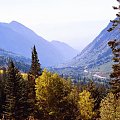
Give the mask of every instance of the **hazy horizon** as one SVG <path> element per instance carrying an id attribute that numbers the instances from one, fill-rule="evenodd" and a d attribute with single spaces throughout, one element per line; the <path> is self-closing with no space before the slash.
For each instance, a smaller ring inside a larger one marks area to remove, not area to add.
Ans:
<path id="1" fill-rule="evenodd" d="M 115 18 L 115 13 L 116 13 L 112 8 L 112 6 L 116 5 L 118 3 L 114 0 L 107 0 L 103 1 L 103 0 L 99 1 L 95 0 L 91 1 L 77 0 L 57 0 L 59 1 L 51 0 L 52 1 L 46 0 L 25 0 L 27 1 L 21 0 L 10 0 L 12 1 L 4 0 L 5 1 L 0 0 L 0 6 L 1 22 L 9 22 L 15 20 L 28 27 L 44 38 L 49 41 L 56 40 L 67 43 L 68 44 L 74 48 L 79 50 L 80 51 L 87 45 L 106 27 L 110 20 Z"/>

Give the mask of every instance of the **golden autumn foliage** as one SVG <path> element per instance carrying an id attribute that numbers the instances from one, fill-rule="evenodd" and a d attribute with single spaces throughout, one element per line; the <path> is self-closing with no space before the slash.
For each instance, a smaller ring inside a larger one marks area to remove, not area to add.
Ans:
<path id="1" fill-rule="evenodd" d="M 83 92 L 79 94 L 79 100 L 78 104 L 79 102 L 80 113 L 82 117 L 83 120 L 92 120 L 92 119 L 95 114 L 93 111 L 94 105 L 94 99 L 91 98 L 91 96 L 90 92 L 89 92 L 85 90 Z"/>
<path id="2" fill-rule="evenodd" d="M 117 99 L 116 99 L 114 94 L 112 93 L 108 93 L 108 94 L 101 102 L 100 114 L 101 118 L 100 120 L 120 120 L 120 97 Z"/>
<path id="3" fill-rule="evenodd" d="M 73 89 L 72 86 L 71 82 L 66 80 L 62 78 L 57 74 L 51 74 L 53 73 L 46 71 L 48 70 L 44 70 L 41 76 L 36 79 L 36 93 L 37 105 L 39 106 L 39 110 L 43 112 L 44 116 L 44 120 L 48 119 L 53 120 L 63 120 L 67 119 L 71 120 L 76 119 L 76 114 L 78 113 L 77 104 L 77 96 L 75 95 L 76 91 L 74 87 Z"/>
<path id="4" fill-rule="evenodd" d="M 2 70 L 0 70 L 0 74 L 3 74 L 4 71 Z"/>
<path id="5" fill-rule="evenodd" d="M 28 74 L 26 73 L 21 73 L 23 79 L 26 80 L 28 79 Z"/>

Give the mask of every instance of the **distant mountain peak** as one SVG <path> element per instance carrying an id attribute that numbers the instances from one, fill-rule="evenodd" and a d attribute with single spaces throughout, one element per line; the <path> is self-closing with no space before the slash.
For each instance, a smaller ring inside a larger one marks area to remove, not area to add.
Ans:
<path id="1" fill-rule="evenodd" d="M 12 21 L 8 24 L 10 28 L 18 33 L 22 34 L 26 35 L 25 34 L 29 37 L 28 33 L 31 34 L 38 35 L 28 27 L 27 27 L 24 25 L 16 21 Z"/>
<path id="2" fill-rule="evenodd" d="M 67 43 L 55 40 L 52 40 L 51 42 L 54 46 L 56 44 L 60 44 L 66 47 L 68 47 L 75 50 L 77 52 L 79 51 L 75 49 L 69 45 Z"/>
<path id="3" fill-rule="evenodd" d="M 14 21 L 9 22 L 12 23 L 17 23 L 19 22 L 12 20 Z"/>
<path id="4" fill-rule="evenodd" d="M 71 59 L 77 55 L 78 53 L 79 52 L 67 44 L 66 43 L 54 40 L 52 41 L 51 42 L 54 47 L 56 47 L 56 49 L 58 49 L 62 54 L 63 52 L 63 56 L 66 58 L 64 59 Z"/>
<path id="5" fill-rule="evenodd" d="M 50 41 L 53 42 L 63 43 L 66 44 L 66 43 L 60 41 L 54 40 Z"/>
<path id="6" fill-rule="evenodd" d="M 16 21 L 11 21 L 9 24 L 10 27 L 16 29 L 16 30 L 19 29 L 27 29 L 31 30 L 29 28 L 22 24 Z"/>
<path id="7" fill-rule="evenodd" d="M 64 45 L 60 42 L 56 45 L 58 46 L 51 44 L 51 43 L 40 36 L 38 35 L 33 31 L 29 28 L 16 21 L 13 21 L 9 23 L 0 23 L 0 48 L 5 49 L 7 51 L 11 51 L 21 55 L 29 58 L 31 55 L 31 49 L 35 44 L 38 52 L 38 56 L 40 57 L 40 63 L 44 66 L 53 66 L 61 63 L 64 62 L 72 57 L 76 56 L 76 51 L 72 48 L 64 44 Z"/>
<path id="8" fill-rule="evenodd" d="M 67 44 L 63 42 L 55 40 L 52 40 L 51 43 L 54 44 L 63 44 L 61 45 L 72 47 Z"/>
<path id="9" fill-rule="evenodd" d="M 22 24 L 16 21 L 11 21 L 9 24 L 15 25 L 19 25 L 24 26 Z"/>

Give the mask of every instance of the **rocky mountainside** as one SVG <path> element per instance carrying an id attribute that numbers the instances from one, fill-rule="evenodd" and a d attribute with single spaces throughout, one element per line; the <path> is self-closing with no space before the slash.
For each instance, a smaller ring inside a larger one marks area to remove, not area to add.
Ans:
<path id="1" fill-rule="evenodd" d="M 34 32 L 30 29 L 19 23 L 15 21 L 10 22 L 12 23 L 0 23 L 0 48 L 5 49 L 3 50 L 11 51 L 13 52 L 29 58 L 31 58 L 31 47 L 32 49 L 33 45 L 37 45 L 36 46 L 38 53 L 40 61 L 43 66 L 52 66 L 63 62 L 67 60 L 70 56 L 68 58 L 66 53 L 66 57 L 64 57 L 63 53 L 60 52 L 54 45 L 43 38 L 39 36 Z M 69 53 L 70 52 L 66 50 L 66 52 L 67 52 Z M 71 57 L 72 59 L 73 55 L 71 55 Z M 75 53 L 74 56 L 76 55 Z M 74 49 L 73 50 L 74 52 Z"/>
<path id="2" fill-rule="evenodd" d="M 66 67 L 70 66 L 74 67 L 78 67 L 81 66 L 87 68 L 93 68 L 98 67 L 102 65 L 102 66 L 107 63 L 111 62 L 112 57 L 112 53 L 110 47 L 108 45 L 108 41 L 115 39 L 120 39 L 120 34 L 119 34 L 120 32 L 118 28 L 118 27 L 114 30 L 111 32 L 106 31 L 113 25 L 110 22 L 107 27 L 92 41 L 94 42 L 92 42 L 79 54 L 75 57 L 69 62 L 64 65 L 64 68 L 66 65 Z"/>
<path id="3" fill-rule="evenodd" d="M 109 23 L 105 29 L 89 44 L 86 48 L 82 50 L 83 51 L 71 60 L 63 64 L 61 64 L 55 68 L 52 69 L 52 71 L 56 71 L 60 74 L 70 76 L 75 79 L 81 77 L 79 76 L 84 76 L 90 79 L 101 79 L 102 81 L 100 82 L 103 82 L 103 79 L 106 81 L 106 79 L 109 79 L 109 76 L 112 70 L 112 63 L 113 65 L 112 58 L 112 53 L 111 49 L 108 45 L 108 41 L 113 40 L 113 39 L 120 40 L 120 29 L 119 31 L 120 26 L 117 26 L 113 31 L 109 32 L 107 30 L 112 27 L 112 23 Z"/>

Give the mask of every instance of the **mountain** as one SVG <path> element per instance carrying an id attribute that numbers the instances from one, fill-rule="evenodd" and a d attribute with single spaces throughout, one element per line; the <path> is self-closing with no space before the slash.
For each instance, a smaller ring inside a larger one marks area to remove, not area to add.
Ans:
<path id="1" fill-rule="evenodd" d="M 61 53 L 62 53 L 62 54 L 65 59 L 65 60 L 69 60 L 73 58 L 73 56 L 74 58 L 76 54 L 77 56 L 78 51 L 72 48 L 72 47 L 67 44 L 63 42 L 53 40 L 52 42 L 51 42 L 54 47 Z"/>
<path id="2" fill-rule="evenodd" d="M 78 67 L 83 67 L 85 69 L 97 70 L 109 72 L 111 71 L 112 61 L 112 52 L 109 46 L 108 45 L 108 41 L 115 39 L 120 39 L 119 28 L 120 26 L 116 27 L 113 31 L 109 32 L 107 31 L 112 25 L 112 23 L 109 23 L 107 27 L 90 43 L 86 48 L 82 50 L 82 52 L 75 57 L 70 61 L 69 62 L 62 65 L 59 67 L 73 67 L 77 68 Z"/>
<path id="3" fill-rule="evenodd" d="M 2 49 L 0 49 L 0 69 L 2 67 L 6 67 L 8 64 L 8 62 L 11 58 L 13 60 L 17 68 L 23 72 L 28 72 L 30 67 L 31 61 L 31 59 L 23 57 L 23 56 L 16 54 L 12 52 L 6 51 Z"/>
<path id="4" fill-rule="evenodd" d="M 38 54 L 40 61 L 40 63 L 44 66 L 51 66 L 62 63 L 63 61 L 68 60 L 67 56 L 66 59 L 63 54 L 63 53 L 60 52 L 54 45 L 38 35 L 30 29 L 20 23 L 16 22 L 17 21 L 13 21 L 10 23 L 0 23 L 0 48 L 5 49 L 3 50 L 11 51 L 26 57 L 30 58 L 31 56 L 31 47 L 32 49 L 33 45 L 37 45 L 36 46 L 38 52 Z M 69 51 L 68 52 L 69 54 Z"/>

